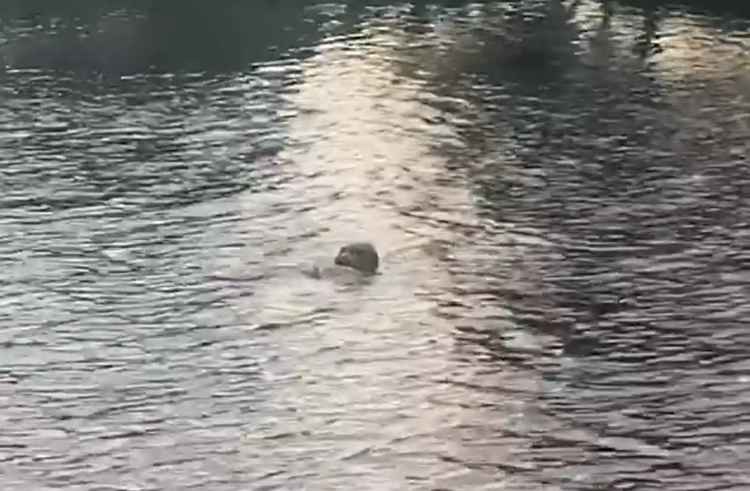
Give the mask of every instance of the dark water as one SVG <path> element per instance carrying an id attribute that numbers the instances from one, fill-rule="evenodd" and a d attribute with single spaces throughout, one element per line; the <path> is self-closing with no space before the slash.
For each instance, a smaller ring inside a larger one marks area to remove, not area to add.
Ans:
<path id="1" fill-rule="evenodd" d="M 409 4 L 229 2 L 222 8 L 164 1 L 149 3 L 10 3 L 2 8 L 0 102 L 0 489 L 10 490 L 463 489 L 750 490 L 750 336 L 748 317 L 750 98 L 749 21 L 722 12 L 652 9 L 595 1 Z M 381 276 L 354 284 L 302 275 L 310 265 L 329 261 L 343 241 L 374 240 L 383 255 Z"/>

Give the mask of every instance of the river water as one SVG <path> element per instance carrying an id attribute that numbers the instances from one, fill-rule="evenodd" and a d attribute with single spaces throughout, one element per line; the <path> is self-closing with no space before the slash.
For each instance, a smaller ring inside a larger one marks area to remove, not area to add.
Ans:
<path id="1" fill-rule="evenodd" d="M 13 490 L 129 490 L 346 489 L 373 490 L 687 490 L 750 489 L 750 335 L 748 317 L 750 98 L 750 21 L 725 13 L 666 8 L 653 10 L 597 1 L 403 4 L 228 2 L 225 8 L 166 1 L 156 5 L 124 2 L 2 6 L 0 101 L 0 489 Z M 355 283 L 304 275 L 312 265 L 329 263 L 341 244 L 370 239 L 382 253 L 380 275 Z"/>

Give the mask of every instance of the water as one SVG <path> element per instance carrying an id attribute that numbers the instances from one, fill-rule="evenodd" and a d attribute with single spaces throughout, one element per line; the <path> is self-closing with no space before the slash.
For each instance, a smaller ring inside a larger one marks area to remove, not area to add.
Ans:
<path id="1" fill-rule="evenodd" d="M 34 11 L 20 3 L 4 7 L 0 53 L 5 65 L 0 90 L 0 347 L 0 483 L 3 490 L 468 489 L 743 489 L 750 485 L 750 378 L 748 316 L 748 174 L 750 95 L 748 20 L 721 12 L 663 9 L 646 13 L 628 5 L 579 2 L 360 4 L 233 5 L 223 10 L 164 2 L 157 7 L 125 2 L 76 9 L 55 3 Z M 304 269 L 329 261 L 345 241 L 375 241 L 383 257 L 380 276 L 354 284 L 308 278 Z"/>

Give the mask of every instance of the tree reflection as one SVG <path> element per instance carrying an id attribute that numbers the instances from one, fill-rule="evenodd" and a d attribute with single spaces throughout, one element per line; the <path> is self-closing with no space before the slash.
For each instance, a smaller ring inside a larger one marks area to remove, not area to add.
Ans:
<path id="1" fill-rule="evenodd" d="M 306 3 L 282 4 L 268 1 L 256 2 L 226 2 L 219 6 L 203 2 L 184 2 L 168 0 L 158 2 L 124 1 L 105 6 L 100 2 L 88 1 L 71 3 L 40 1 L 31 2 L 4 2 L 0 10 L 6 19 L 4 34 L 7 40 L 0 52 L 6 67 L 56 69 L 86 73 L 95 72 L 104 76 L 150 72 L 179 71 L 229 71 L 245 69 L 251 63 L 270 59 L 289 49 L 314 40 L 315 25 L 307 20 Z"/>

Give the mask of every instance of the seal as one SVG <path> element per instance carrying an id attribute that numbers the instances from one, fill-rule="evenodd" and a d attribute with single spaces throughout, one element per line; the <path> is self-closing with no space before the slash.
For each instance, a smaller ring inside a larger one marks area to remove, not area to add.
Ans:
<path id="1" fill-rule="evenodd" d="M 333 278 L 346 279 L 355 281 L 359 278 L 368 277 L 376 274 L 379 266 L 379 256 L 374 246 L 367 242 L 357 242 L 348 244 L 340 248 L 334 259 L 333 265 L 320 267 L 313 266 L 312 270 L 304 272 L 306 275 L 316 279 L 329 278 Z"/>
<path id="2" fill-rule="evenodd" d="M 368 242 L 357 242 L 342 246 L 334 260 L 335 265 L 348 267 L 357 270 L 366 275 L 372 275 L 376 273 L 379 265 L 379 256 L 374 246 Z"/>

